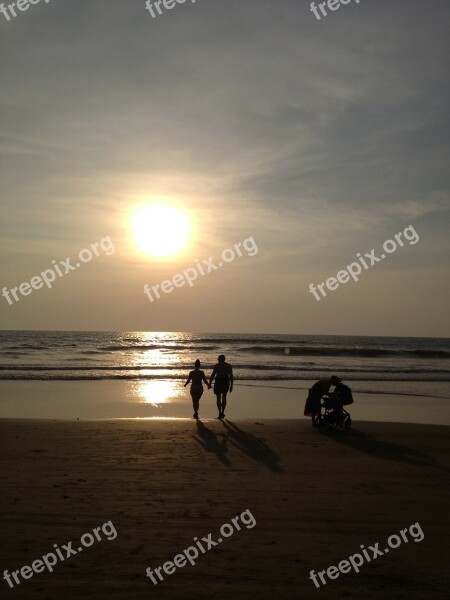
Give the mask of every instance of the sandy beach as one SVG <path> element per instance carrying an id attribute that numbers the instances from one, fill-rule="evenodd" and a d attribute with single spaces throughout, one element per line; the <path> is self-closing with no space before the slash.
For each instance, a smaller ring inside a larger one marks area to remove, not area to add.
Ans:
<path id="1" fill-rule="evenodd" d="M 412 599 L 444 598 L 448 583 L 448 511 L 450 460 L 448 427 L 359 422 L 352 431 L 313 431 L 308 421 L 280 420 L 202 421 L 184 420 L 47 421 L 7 419 L 0 421 L 3 455 L 1 463 L 1 520 L 3 536 L 1 570 L 16 571 L 72 540 L 76 549 L 82 535 L 111 520 L 118 537 L 99 541 L 54 566 L 54 571 L 36 574 L 10 589 L 5 579 L 1 583 L 4 597 L 32 599 L 119 598 L 275 598 L 373 598 Z M 195 565 L 183 566 L 155 586 L 146 575 L 146 567 L 157 568 L 209 533 L 217 540 L 220 527 L 248 509 L 256 522 L 255 527 L 244 527 L 198 558 Z M 387 539 L 418 522 L 425 538 L 401 543 L 399 547 L 361 566 L 360 572 L 343 574 L 317 589 L 309 578 L 310 571 L 321 572 L 378 542 L 383 550 Z"/>

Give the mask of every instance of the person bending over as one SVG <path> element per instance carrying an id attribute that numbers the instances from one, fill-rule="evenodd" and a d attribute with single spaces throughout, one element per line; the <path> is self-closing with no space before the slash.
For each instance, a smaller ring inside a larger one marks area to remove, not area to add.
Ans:
<path id="1" fill-rule="evenodd" d="M 329 378 L 321 379 L 316 382 L 309 390 L 308 398 L 307 398 L 304 411 L 304 416 L 311 416 L 312 420 L 312 424 L 315 428 L 317 425 L 317 419 L 320 414 L 321 404 L 321 399 L 324 394 L 328 394 L 331 386 L 335 386 L 341 382 L 340 377 L 332 376 Z"/>

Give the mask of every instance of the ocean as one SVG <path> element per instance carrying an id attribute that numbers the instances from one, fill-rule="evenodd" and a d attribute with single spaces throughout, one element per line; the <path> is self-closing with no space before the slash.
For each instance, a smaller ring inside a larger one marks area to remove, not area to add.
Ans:
<path id="1" fill-rule="evenodd" d="M 381 337 L 251 334 L 202 334 L 171 332 L 152 333 L 142 332 L 73 332 L 1 331 L 0 336 L 0 380 L 90 380 L 113 379 L 137 380 L 158 379 L 182 380 L 197 358 L 201 359 L 204 370 L 210 370 L 215 363 L 218 354 L 225 354 L 234 369 L 236 379 L 269 381 L 308 380 L 334 374 L 348 380 L 435 381 L 450 381 L 450 339 Z"/>

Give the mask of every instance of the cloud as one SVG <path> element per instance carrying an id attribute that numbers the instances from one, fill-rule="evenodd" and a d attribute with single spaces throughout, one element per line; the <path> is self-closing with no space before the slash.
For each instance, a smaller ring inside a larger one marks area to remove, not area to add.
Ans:
<path id="1" fill-rule="evenodd" d="M 424 252 L 428 261 L 443 249 L 446 233 L 439 227 L 448 205 L 448 147 L 445 136 L 449 100 L 447 23 L 450 10 L 447 2 L 435 1 L 432 9 L 422 0 L 380 1 L 349 5 L 318 23 L 310 13 L 309 3 L 296 0 L 211 0 L 185 4 L 157 19 L 150 18 L 142 0 L 77 1 L 59 2 L 22 15 L 13 23 L 5 23 L 0 44 L 3 94 L 0 102 L 3 124 L 0 146 L 4 249 L 11 255 L 65 254 L 107 234 L 128 245 L 127 216 L 134 204 L 160 194 L 176 198 L 198 218 L 196 249 L 202 256 L 252 234 L 262 249 L 258 259 L 266 279 L 276 275 L 295 279 L 299 269 L 319 268 L 387 238 L 416 219 L 425 231 L 436 230 Z M 126 265 L 135 258 L 119 254 Z"/>

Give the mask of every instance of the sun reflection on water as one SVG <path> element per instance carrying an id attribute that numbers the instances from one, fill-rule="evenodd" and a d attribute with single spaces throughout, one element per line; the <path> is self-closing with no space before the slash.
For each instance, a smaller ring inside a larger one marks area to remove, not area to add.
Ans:
<path id="1" fill-rule="evenodd" d="M 150 380 L 152 381 L 147 381 L 136 383 L 135 392 L 142 402 L 158 407 L 158 405 L 172 402 L 179 399 L 184 394 L 180 388 L 180 383 L 175 381 L 161 380 Z"/>

